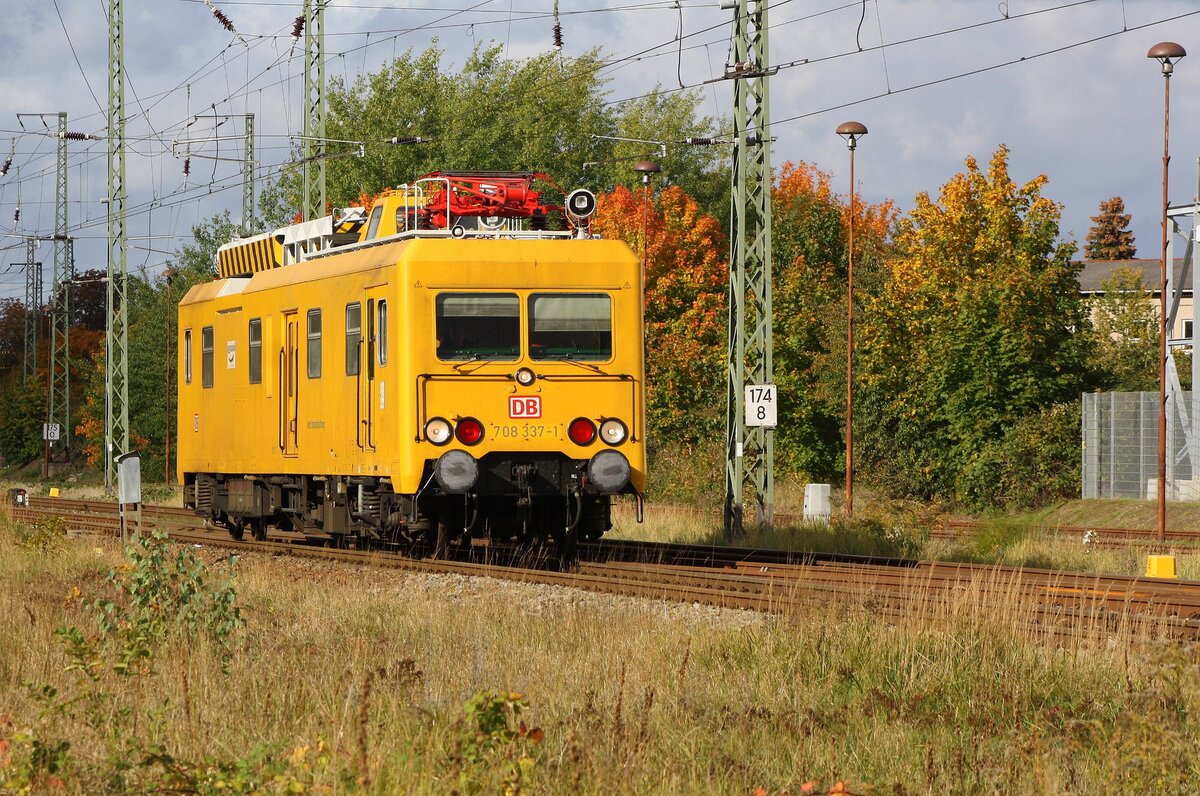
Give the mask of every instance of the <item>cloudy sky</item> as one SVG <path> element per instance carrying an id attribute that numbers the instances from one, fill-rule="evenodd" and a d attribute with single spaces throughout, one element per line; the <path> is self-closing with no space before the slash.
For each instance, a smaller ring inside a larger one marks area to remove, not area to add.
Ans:
<path id="1" fill-rule="evenodd" d="M 1082 240 L 1101 200 L 1118 194 L 1126 200 L 1141 257 L 1158 257 L 1160 240 L 1163 77 L 1145 52 L 1155 43 L 1172 39 L 1192 51 L 1172 77 L 1171 202 L 1191 203 L 1197 192 L 1200 145 L 1200 9 L 1190 0 L 771 0 L 770 61 L 780 67 L 770 86 L 774 164 L 804 159 L 832 172 L 840 191 L 848 187 L 846 148 L 833 132 L 842 121 L 859 120 L 871 130 L 857 151 L 856 176 L 867 200 L 894 199 L 907 210 L 920 190 L 933 193 L 972 156 L 984 163 L 1002 142 L 1011 148 L 1011 172 L 1018 181 L 1048 174 L 1047 195 L 1064 205 L 1063 238 Z M 286 157 L 302 126 L 303 53 L 290 37 L 299 0 L 125 0 L 129 268 L 156 274 L 197 223 L 226 207 L 241 212 L 241 114 L 256 114 L 258 174 L 269 175 Z M 5 23 L 0 33 L 0 160 L 14 154 L 0 186 L 0 297 L 23 295 L 24 235 L 50 235 L 54 228 L 54 143 L 37 113 L 68 113 L 70 131 L 104 135 L 107 90 L 107 0 L 5 0 Z M 605 71 L 614 102 L 654 89 L 700 86 L 707 115 L 731 115 L 731 84 L 717 79 L 729 58 L 732 13 L 710 0 L 561 0 L 557 3 L 568 55 L 599 46 L 612 63 Z M 516 58 L 551 49 L 553 0 L 330 0 L 326 18 L 329 73 L 352 78 L 409 49 L 423 50 L 436 38 L 455 66 L 476 42 L 497 42 Z M 70 143 L 69 214 L 80 269 L 105 266 L 106 144 L 101 140 Z M 237 35 L 226 31 L 212 15 L 214 6 L 232 21 Z M 51 248 L 43 244 L 37 258 L 51 262 Z M 190 174 L 183 175 L 183 157 L 191 151 Z"/>

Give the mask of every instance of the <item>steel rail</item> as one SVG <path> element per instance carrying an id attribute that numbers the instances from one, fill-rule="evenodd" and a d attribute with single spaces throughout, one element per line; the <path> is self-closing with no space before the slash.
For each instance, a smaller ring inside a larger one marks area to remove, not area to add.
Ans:
<path id="1" fill-rule="evenodd" d="M 235 541 L 219 530 L 207 529 L 190 510 L 147 506 L 142 509 L 142 525 L 168 532 L 172 540 L 246 551 L 285 553 L 419 572 L 456 574 L 571 587 L 592 591 L 758 611 L 784 612 L 831 602 L 856 605 L 882 615 L 901 616 L 917 610 L 949 610 L 952 602 L 967 600 L 980 607 L 1012 605 L 1029 613 L 1032 624 L 1049 626 L 1060 636 L 1081 625 L 1112 629 L 1121 625 L 1153 623 L 1168 638 L 1200 640 L 1200 583 L 928 561 L 903 561 L 901 566 L 872 562 L 815 559 L 807 554 L 734 548 L 724 552 L 714 547 L 621 542 L 598 545 L 599 550 L 618 549 L 628 558 L 634 551 L 644 560 L 584 560 L 574 573 L 482 562 L 420 559 L 373 550 L 343 550 L 300 545 L 276 538 L 265 542 Z M 46 512 L 63 516 L 71 530 L 116 534 L 117 504 L 100 501 L 74 501 L 34 498 L 28 508 L 10 507 L 13 518 L 30 523 Z M 672 563 L 691 555 L 692 563 Z"/>

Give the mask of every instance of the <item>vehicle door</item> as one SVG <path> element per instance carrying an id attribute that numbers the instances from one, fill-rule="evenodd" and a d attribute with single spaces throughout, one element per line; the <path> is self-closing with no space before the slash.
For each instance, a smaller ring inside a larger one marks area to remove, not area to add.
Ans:
<path id="1" fill-rule="evenodd" d="M 299 352 L 301 346 L 297 311 L 292 310 L 282 313 L 284 343 L 279 351 L 279 446 L 284 456 L 294 456 L 298 455 L 299 373 Z"/>

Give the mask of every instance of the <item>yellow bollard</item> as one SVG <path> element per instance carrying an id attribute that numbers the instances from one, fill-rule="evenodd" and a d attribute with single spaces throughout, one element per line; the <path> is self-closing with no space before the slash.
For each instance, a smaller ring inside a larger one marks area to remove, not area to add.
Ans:
<path id="1" fill-rule="evenodd" d="M 1177 579 L 1175 556 L 1166 555 L 1148 555 L 1147 560 L 1146 577 L 1162 578 L 1169 579 Z"/>
<path id="2" fill-rule="evenodd" d="M 59 497 L 60 493 L 59 492 L 59 488 L 55 487 L 51 487 L 49 491 L 49 497 L 55 498 Z"/>

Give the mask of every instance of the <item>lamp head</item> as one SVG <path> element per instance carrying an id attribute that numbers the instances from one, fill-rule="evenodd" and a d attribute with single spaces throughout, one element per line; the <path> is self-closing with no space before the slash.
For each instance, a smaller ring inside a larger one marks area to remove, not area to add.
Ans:
<path id="1" fill-rule="evenodd" d="M 633 167 L 635 171 L 642 174 L 643 184 L 648 184 L 649 180 L 651 174 L 656 174 L 661 171 L 661 167 L 657 162 L 649 160 L 642 160 L 636 162 Z"/>
<path id="2" fill-rule="evenodd" d="M 848 148 L 853 151 L 856 147 L 857 138 L 864 136 L 868 133 L 866 126 L 859 122 L 855 121 L 849 121 L 843 123 L 837 128 L 836 133 L 847 141 Z"/>
<path id="3" fill-rule="evenodd" d="M 1147 57 L 1160 61 L 1164 77 L 1169 77 L 1173 72 L 1173 66 L 1175 62 L 1186 56 L 1186 50 L 1180 45 L 1174 42 L 1160 42 L 1148 50 Z"/>

